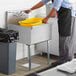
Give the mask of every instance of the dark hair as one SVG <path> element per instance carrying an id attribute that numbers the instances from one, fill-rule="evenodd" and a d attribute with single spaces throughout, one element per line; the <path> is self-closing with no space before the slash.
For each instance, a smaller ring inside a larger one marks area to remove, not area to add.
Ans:
<path id="1" fill-rule="evenodd" d="M 52 0 L 52 4 L 54 1 L 55 0 Z"/>

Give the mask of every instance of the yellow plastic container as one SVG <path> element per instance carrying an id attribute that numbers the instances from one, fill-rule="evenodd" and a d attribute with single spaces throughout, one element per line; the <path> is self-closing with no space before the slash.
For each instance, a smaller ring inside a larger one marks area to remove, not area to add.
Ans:
<path id="1" fill-rule="evenodd" d="M 35 17 L 37 18 L 32 18 L 21 21 L 17 22 L 21 25 L 19 26 L 23 26 L 30 27 L 40 25 L 45 23 L 42 23 L 43 18 L 39 17 Z"/>

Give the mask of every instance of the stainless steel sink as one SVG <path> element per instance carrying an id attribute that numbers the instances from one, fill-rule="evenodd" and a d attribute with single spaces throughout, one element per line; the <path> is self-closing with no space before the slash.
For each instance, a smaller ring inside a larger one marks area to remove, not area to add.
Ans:
<path id="1" fill-rule="evenodd" d="M 22 43 L 29 45 L 38 43 L 49 40 L 52 38 L 52 34 L 51 36 L 52 32 L 52 24 L 44 24 L 36 26 L 30 27 L 25 27 L 18 25 L 13 24 L 9 24 L 8 27 L 8 29 L 12 30 L 16 30 L 19 31 L 19 42 Z"/>

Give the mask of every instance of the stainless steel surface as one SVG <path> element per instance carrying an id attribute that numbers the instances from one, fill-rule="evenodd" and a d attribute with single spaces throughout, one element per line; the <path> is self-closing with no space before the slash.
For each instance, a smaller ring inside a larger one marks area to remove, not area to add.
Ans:
<path id="1" fill-rule="evenodd" d="M 19 25 L 11 24 L 9 24 L 8 27 L 8 29 L 15 30 L 19 31 L 19 42 L 22 43 L 29 45 L 34 44 L 45 41 L 50 40 L 51 40 L 52 36 L 51 38 L 52 28 L 52 24 L 46 24 L 35 26 L 31 27 L 33 28 L 29 27 L 23 27 Z"/>

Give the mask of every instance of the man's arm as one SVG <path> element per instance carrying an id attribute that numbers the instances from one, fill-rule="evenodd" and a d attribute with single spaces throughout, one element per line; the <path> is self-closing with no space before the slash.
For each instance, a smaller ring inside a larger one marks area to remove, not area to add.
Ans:
<path id="1" fill-rule="evenodd" d="M 48 15 L 42 20 L 43 23 L 47 23 L 48 19 L 56 14 L 56 11 L 53 7 L 52 9 Z"/>
<path id="2" fill-rule="evenodd" d="M 47 23 L 48 19 L 56 13 L 57 10 L 58 12 L 60 8 L 63 1 L 64 0 L 54 0 L 53 5 L 54 3 L 54 5 L 51 11 L 48 15 L 48 16 L 44 18 L 42 22 L 45 23 Z"/>
<path id="3" fill-rule="evenodd" d="M 44 5 L 42 1 L 40 1 L 40 2 L 31 8 L 31 10 L 37 9 L 43 6 Z"/>
<path id="4" fill-rule="evenodd" d="M 23 12 L 28 13 L 30 13 L 32 9 L 33 10 L 37 9 L 43 6 L 45 4 L 41 1 L 34 6 L 33 7 L 26 11 Z"/>
<path id="5" fill-rule="evenodd" d="M 55 15 L 56 13 L 56 11 L 53 7 L 52 9 L 49 14 L 48 14 L 46 18 L 49 18 Z"/>

